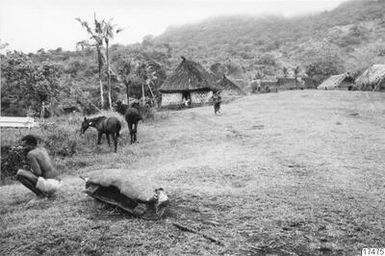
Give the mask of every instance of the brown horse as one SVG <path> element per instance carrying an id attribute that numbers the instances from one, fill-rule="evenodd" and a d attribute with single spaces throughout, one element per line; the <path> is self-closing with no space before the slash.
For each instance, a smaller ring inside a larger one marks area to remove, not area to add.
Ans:
<path id="1" fill-rule="evenodd" d="M 110 117 L 108 118 L 104 116 L 100 116 L 95 118 L 87 119 L 85 116 L 81 126 L 81 133 L 84 134 L 84 133 L 90 126 L 96 128 L 98 132 L 98 140 L 97 144 L 99 145 L 101 141 L 102 133 L 106 134 L 107 141 L 110 146 L 110 140 L 109 135 L 111 134 L 114 141 L 115 151 L 116 153 L 117 151 L 118 137 L 120 136 L 121 122 L 115 117 Z"/>
<path id="2" fill-rule="evenodd" d="M 142 116 L 140 115 L 138 110 L 135 108 L 128 108 L 126 111 L 125 115 L 125 119 L 128 125 L 129 130 L 131 138 L 131 144 L 137 141 L 137 140 L 136 136 L 138 123 L 141 119 L 142 121 Z"/>
<path id="3" fill-rule="evenodd" d="M 143 119 L 138 109 L 139 107 L 139 103 L 137 102 L 130 104 L 131 105 L 124 104 L 120 101 L 119 100 L 116 104 L 115 109 L 117 112 L 124 116 L 127 123 L 130 134 L 131 140 L 130 142 L 131 144 L 137 141 L 136 134 L 137 132 L 138 122 Z"/>

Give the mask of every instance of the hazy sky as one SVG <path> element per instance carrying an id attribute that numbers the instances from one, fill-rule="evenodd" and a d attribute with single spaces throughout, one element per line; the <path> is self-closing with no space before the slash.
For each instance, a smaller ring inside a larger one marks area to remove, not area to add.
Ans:
<path id="1" fill-rule="evenodd" d="M 126 29 L 122 33 L 118 34 L 112 43 L 128 44 L 141 41 L 144 36 L 149 34 L 156 35 L 163 33 L 168 26 L 197 22 L 212 16 L 239 14 L 255 15 L 262 14 L 278 14 L 289 16 L 318 12 L 335 8 L 345 0 L 206 0 L 0 0 L 0 41 L 9 43 L 8 50 L 21 50 L 25 52 L 34 52 L 41 48 L 54 49 L 61 47 L 68 50 L 74 50 L 76 42 L 89 38 L 87 34 L 75 19 L 77 17 L 92 22 L 94 12 L 100 17 L 108 19 L 113 17 L 113 22 Z"/>

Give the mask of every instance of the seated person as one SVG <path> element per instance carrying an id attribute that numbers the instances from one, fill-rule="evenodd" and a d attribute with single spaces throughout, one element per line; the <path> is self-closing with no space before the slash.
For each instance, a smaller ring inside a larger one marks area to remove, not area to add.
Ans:
<path id="1" fill-rule="evenodd" d="M 187 107 L 191 105 L 191 99 L 188 97 L 186 97 L 186 99 L 185 97 L 183 101 L 185 106 Z"/>
<path id="2" fill-rule="evenodd" d="M 61 181 L 57 179 L 58 174 L 52 163 L 47 151 L 45 148 L 37 146 L 37 140 L 35 136 L 31 135 L 27 135 L 21 139 L 22 145 L 27 155 L 27 159 L 32 170 L 19 169 L 16 176 L 19 181 L 25 186 L 35 193 L 39 197 L 48 197 L 52 195 L 59 189 L 61 185 Z"/>

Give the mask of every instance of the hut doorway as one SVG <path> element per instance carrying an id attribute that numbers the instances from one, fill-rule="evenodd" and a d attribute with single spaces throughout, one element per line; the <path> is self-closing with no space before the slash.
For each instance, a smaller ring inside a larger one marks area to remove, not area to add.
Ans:
<path id="1" fill-rule="evenodd" d="M 185 106 L 190 106 L 191 104 L 191 96 L 190 92 L 186 91 L 184 92 L 182 92 L 182 100 Z"/>

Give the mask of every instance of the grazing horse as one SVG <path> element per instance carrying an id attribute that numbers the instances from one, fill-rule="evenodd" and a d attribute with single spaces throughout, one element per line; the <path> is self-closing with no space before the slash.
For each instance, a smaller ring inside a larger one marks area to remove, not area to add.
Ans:
<path id="1" fill-rule="evenodd" d="M 114 141 L 115 151 L 116 152 L 117 152 L 117 148 L 118 138 L 120 135 L 119 133 L 121 128 L 121 122 L 115 117 L 110 117 L 108 118 L 104 116 L 101 116 L 89 119 L 85 117 L 81 125 L 81 133 L 84 134 L 84 133 L 90 126 L 96 128 L 98 132 L 98 140 L 97 144 L 99 145 L 101 141 L 102 133 L 106 134 L 107 141 L 110 146 L 110 140 L 109 135 L 111 134 Z"/>
<path id="2" fill-rule="evenodd" d="M 128 108 L 126 111 L 125 115 L 125 119 L 127 122 L 131 138 L 131 144 L 135 142 L 136 142 L 137 138 L 136 137 L 138 123 L 141 119 L 142 121 L 142 116 L 141 116 L 136 108 Z"/>

